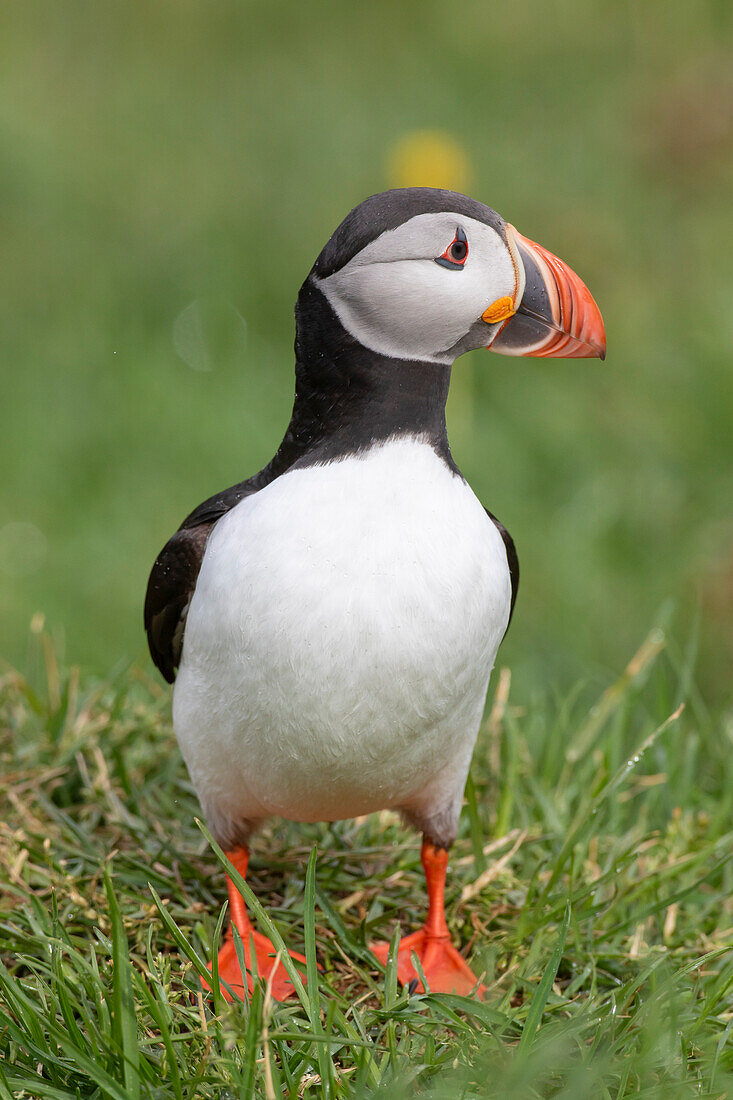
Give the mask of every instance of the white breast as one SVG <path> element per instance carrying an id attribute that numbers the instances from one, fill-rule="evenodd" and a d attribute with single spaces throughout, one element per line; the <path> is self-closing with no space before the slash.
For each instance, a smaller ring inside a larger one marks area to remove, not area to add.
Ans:
<path id="1" fill-rule="evenodd" d="M 174 694 L 174 726 L 205 811 L 213 825 L 276 814 L 297 820 L 331 820 L 415 802 L 433 783 L 462 787 L 481 715 L 488 679 L 510 612 L 510 580 L 503 540 L 470 489 L 425 443 L 400 439 L 331 464 L 290 471 L 238 505 L 217 524 L 210 537 L 187 620 L 182 659 Z"/>

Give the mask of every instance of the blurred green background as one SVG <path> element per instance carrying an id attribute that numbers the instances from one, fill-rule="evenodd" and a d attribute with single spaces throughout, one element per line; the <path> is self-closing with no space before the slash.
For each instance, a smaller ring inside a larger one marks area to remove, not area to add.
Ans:
<path id="1" fill-rule="evenodd" d="M 733 646 L 733 74 L 733 5 L 728 1 L 529 0 L 502 5 L 476 0 L 309 4 L 163 1 L 137 4 L 81 3 L 4 5 L 0 35 L 2 433 L 0 437 L 0 655 L 24 667 L 31 617 L 40 611 L 70 660 L 103 674 L 125 659 L 147 661 L 140 612 L 148 571 L 159 548 L 189 510 L 207 495 L 255 471 L 270 458 L 288 421 L 292 396 L 293 302 L 311 263 L 345 212 L 370 193 L 408 182 L 464 188 L 569 262 L 587 281 L 606 316 L 607 362 L 513 360 L 476 352 L 457 363 L 448 416 L 454 455 L 476 492 L 516 537 L 523 573 L 520 603 L 500 661 L 511 663 L 521 684 L 560 683 L 621 669 L 649 629 L 674 606 L 673 630 L 681 644 L 700 626 L 700 681 L 713 701 L 728 694 Z"/>

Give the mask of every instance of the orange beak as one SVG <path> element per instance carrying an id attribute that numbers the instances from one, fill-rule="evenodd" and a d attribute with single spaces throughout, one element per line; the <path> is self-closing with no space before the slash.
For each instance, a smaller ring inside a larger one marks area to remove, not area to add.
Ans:
<path id="1" fill-rule="evenodd" d="M 601 314 L 588 288 L 569 266 L 541 246 L 518 233 L 512 226 L 507 225 L 507 236 L 515 261 L 522 264 L 524 279 L 517 279 L 518 289 L 525 285 L 514 315 L 503 323 L 487 346 L 501 354 L 532 357 L 605 358 L 606 346 L 605 328 Z"/>

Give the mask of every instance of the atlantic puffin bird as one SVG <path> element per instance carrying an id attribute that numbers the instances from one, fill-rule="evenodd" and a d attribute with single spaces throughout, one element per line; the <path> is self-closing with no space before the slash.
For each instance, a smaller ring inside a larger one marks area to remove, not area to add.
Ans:
<path id="1" fill-rule="evenodd" d="M 300 290 L 296 307 L 295 396 L 291 421 L 275 456 L 258 474 L 209 498 L 189 515 L 155 560 L 146 595 L 145 624 L 153 661 L 174 686 L 173 717 L 177 737 L 210 828 L 236 868 L 245 876 L 251 833 L 271 815 L 305 822 L 339 820 L 391 807 L 423 834 L 422 857 L 429 900 L 426 924 L 399 945 L 398 976 L 404 984 L 415 980 L 414 951 L 432 991 L 482 992 L 476 977 L 450 941 L 443 901 L 449 847 L 455 839 L 463 792 L 496 652 L 512 617 L 519 575 L 514 543 L 502 524 L 481 505 L 452 459 L 446 432 L 445 409 L 452 364 L 463 352 L 484 347 L 510 356 L 604 357 L 605 337 L 601 315 L 587 288 L 566 265 L 478 201 L 444 189 L 410 188 L 374 195 L 352 210 L 330 238 Z M 244 943 L 247 974 L 241 972 L 230 928 L 217 963 L 225 995 L 243 996 L 253 959 L 279 999 L 293 990 L 269 940 L 252 928 L 241 895 L 229 879 L 230 916 Z M 387 944 L 372 949 L 385 962 Z"/>

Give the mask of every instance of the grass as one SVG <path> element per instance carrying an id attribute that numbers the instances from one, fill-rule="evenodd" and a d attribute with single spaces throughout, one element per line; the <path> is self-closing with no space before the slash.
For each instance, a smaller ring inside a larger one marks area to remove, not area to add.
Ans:
<path id="1" fill-rule="evenodd" d="M 222 862 L 195 819 L 199 811 L 170 729 L 168 693 L 133 667 L 102 683 L 59 671 L 50 639 L 38 631 L 36 672 L 28 679 L 8 668 L 2 678 L 2 909 L 0 913 L 0 1098 L 55 1097 L 390 1097 L 725 1097 L 733 1092 L 733 832 L 733 758 L 728 727 L 709 716 L 695 688 L 691 652 L 682 655 L 657 631 L 647 639 L 626 671 L 593 702 L 582 684 L 568 696 L 513 699 L 507 672 L 496 678 L 492 709 L 479 741 L 448 884 L 448 921 L 455 936 L 490 989 L 485 1003 L 448 995 L 410 995 L 398 988 L 392 963 L 382 972 L 368 951 L 368 941 L 417 928 L 426 907 L 417 840 L 390 813 L 328 826 L 271 825 L 255 840 L 251 865 L 252 911 L 275 942 L 306 953 L 309 981 L 292 1002 L 277 1005 L 259 985 L 247 1005 L 204 1001 L 197 978 L 222 936 L 225 918 Z"/>

